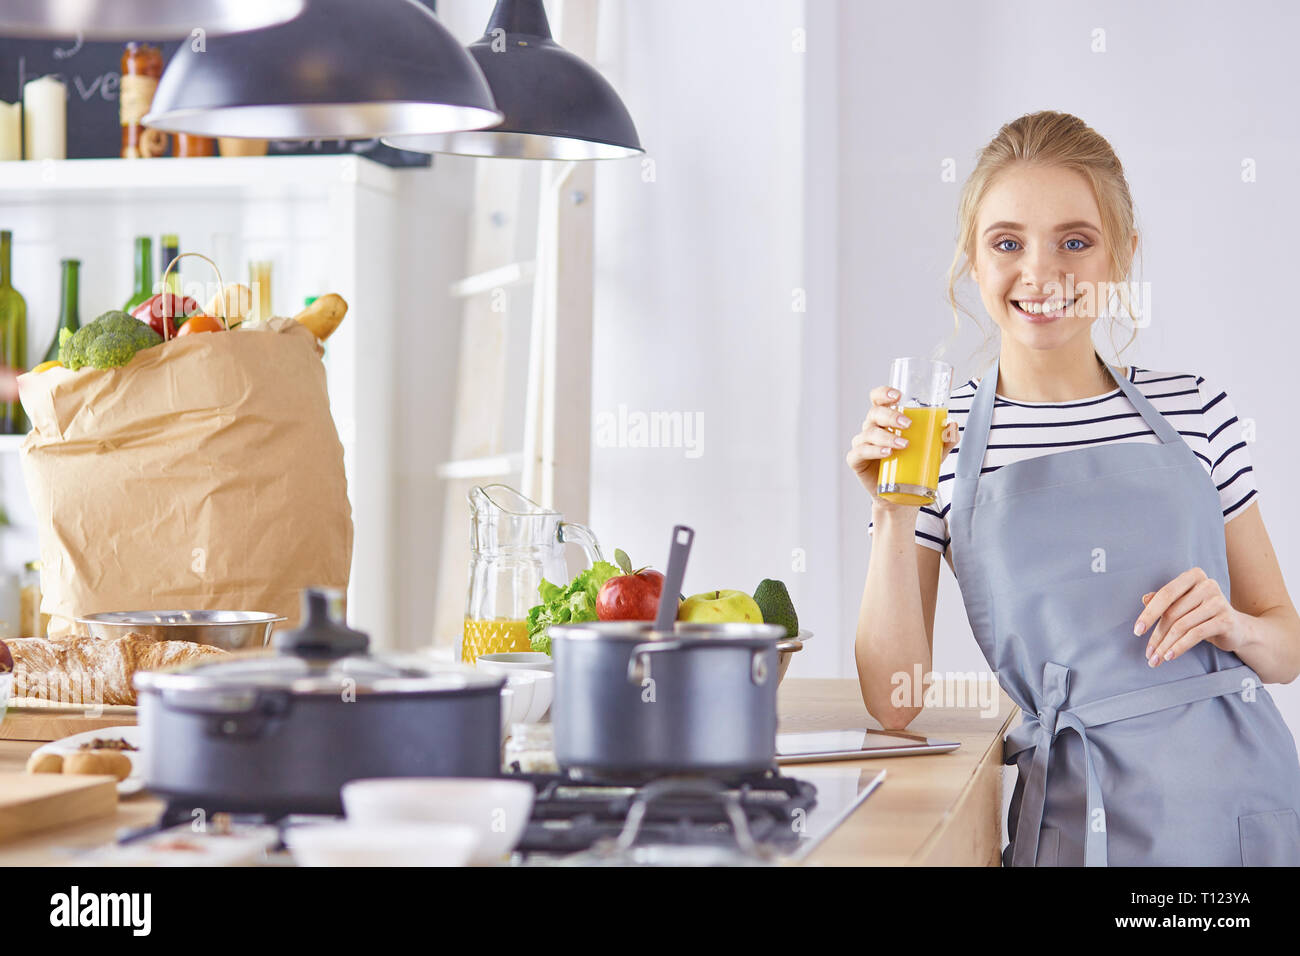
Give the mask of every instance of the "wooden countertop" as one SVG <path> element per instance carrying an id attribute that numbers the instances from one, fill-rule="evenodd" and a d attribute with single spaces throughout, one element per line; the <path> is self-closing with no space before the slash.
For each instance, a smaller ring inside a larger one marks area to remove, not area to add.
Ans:
<path id="1" fill-rule="evenodd" d="M 996 710 L 986 715 L 978 705 L 971 683 L 947 681 L 942 699 L 967 706 L 928 706 L 906 730 L 912 733 L 960 741 L 963 746 L 948 754 L 798 765 L 786 771 L 797 777 L 801 768 L 867 783 L 877 769 L 886 770 L 884 782 L 807 858 L 808 865 L 1000 865 L 1002 739 L 1018 709 L 995 684 Z M 119 829 L 143 826 L 158 818 L 163 802 L 147 794 L 121 799 L 116 816 L 46 831 L 0 845 L 0 866 L 62 865 L 77 851 L 112 841 Z M 789 679 L 782 684 L 779 700 L 782 731 L 848 730 L 879 726 L 865 711 L 855 679 Z M 0 771 L 20 771 L 37 742 L 0 740 Z"/>
<path id="2" fill-rule="evenodd" d="M 914 865 L 1001 866 L 1002 761 L 1003 739 L 1019 709 L 996 684 L 986 684 L 992 705 L 984 713 L 974 682 L 948 680 L 935 696 L 953 706 L 927 706 L 905 732 L 961 742 L 962 746 L 949 753 L 789 766 L 785 771 L 796 777 L 806 768 L 857 774 L 869 781 L 870 771 L 885 769 L 885 781 L 807 858 L 807 865 L 888 866 Z M 779 697 L 780 729 L 786 732 L 880 728 L 865 710 L 856 679 L 790 679 L 782 684 Z"/>

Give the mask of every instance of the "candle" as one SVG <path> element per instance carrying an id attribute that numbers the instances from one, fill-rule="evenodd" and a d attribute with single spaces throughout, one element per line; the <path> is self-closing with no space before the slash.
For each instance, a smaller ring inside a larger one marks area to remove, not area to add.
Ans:
<path id="1" fill-rule="evenodd" d="M 53 76 L 45 76 L 28 82 L 24 89 L 24 108 L 26 151 L 26 160 L 66 159 L 66 85 Z"/>
<path id="2" fill-rule="evenodd" d="M 21 103 L 10 103 L 0 102 L 0 161 L 22 160 L 22 131 L 21 127 L 22 107 Z"/>

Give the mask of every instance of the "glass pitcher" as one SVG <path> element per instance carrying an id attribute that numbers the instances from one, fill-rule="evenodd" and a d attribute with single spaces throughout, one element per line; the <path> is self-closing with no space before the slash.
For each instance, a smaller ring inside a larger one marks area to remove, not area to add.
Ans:
<path id="1" fill-rule="evenodd" d="M 469 587 L 460 660 L 472 664 L 480 654 L 530 651 L 526 619 L 529 610 L 541 601 L 538 590 L 542 577 L 562 587 L 570 581 L 563 548 L 567 542 L 580 545 L 589 564 L 604 559 L 594 534 L 582 525 L 564 521 L 562 515 L 541 506 L 504 484 L 471 487 L 467 495 L 471 511 Z"/>

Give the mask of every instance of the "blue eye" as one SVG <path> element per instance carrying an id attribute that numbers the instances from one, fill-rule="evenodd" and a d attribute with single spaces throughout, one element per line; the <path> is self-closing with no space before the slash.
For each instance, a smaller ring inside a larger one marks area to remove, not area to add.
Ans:
<path id="1" fill-rule="evenodd" d="M 996 242 L 994 247 L 1000 251 L 1005 252 L 1009 252 L 1013 250 L 1003 248 L 1005 243 L 1012 243 L 1018 245 L 1015 239 L 1005 238 L 1007 239 L 1002 239 Z"/>
<path id="2" fill-rule="evenodd" d="M 1084 240 L 1077 238 L 1073 238 L 1066 240 L 1067 244 L 1073 242 L 1081 243 L 1080 245 L 1070 249 L 1070 251 L 1081 251 L 1088 247 L 1088 243 Z"/>

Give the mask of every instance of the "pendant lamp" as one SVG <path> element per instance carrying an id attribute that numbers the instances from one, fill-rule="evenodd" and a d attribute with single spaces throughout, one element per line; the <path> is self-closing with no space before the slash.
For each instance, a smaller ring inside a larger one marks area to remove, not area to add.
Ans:
<path id="1" fill-rule="evenodd" d="M 144 124 L 157 129 L 205 136 L 301 140 L 318 139 L 362 139 L 394 134 L 433 133 L 493 126 L 501 117 L 479 67 L 427 8 L 411 0 L 310 0 L 303 14 L 289 23 L 268 29 L 210 40 L 202 52 L 183 44 L 165 69 Z"/>
<path id="2" fill-rule="evenodd" d="M 80 35 L 89 40 L 148 40 L 173 39 L 190 36 L 196 28 L 213 35 L 260 29 L 288 21 L 303 11 L 305 0 L 4 0 L 0 5 L 0 36 L 9 36 L 56 39 Z"/>
<path id="3" fill-rule="evenodd" d="M 643 153 L 632 118 L 615 90 L 592 66 L 554 42 L 541 0 L 497 0 L 484 36 L 467 48 L 484 73 L 499 109 L 506 115 L 500 125 L 488 130 L 456 131 L 432 135 L 398 135 L 383 137 L 387 145 L 417 151 L 528 159 L 582 160 L 626 157 Z"/>

